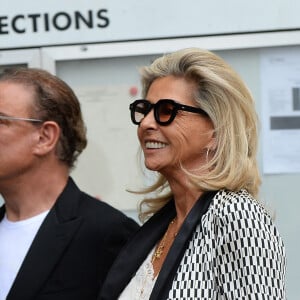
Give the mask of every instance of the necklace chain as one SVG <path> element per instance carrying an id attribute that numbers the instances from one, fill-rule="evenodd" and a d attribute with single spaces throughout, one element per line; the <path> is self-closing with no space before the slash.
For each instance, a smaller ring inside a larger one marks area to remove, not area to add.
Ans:
<path id="1" fill-rule="evenodd" d="M 165 246 L 167 237 L 170 230 L 171 225 L 175 224 L 176 216 L 169 224 L 167 229 L 163 237 L 154 253 L 152 259 L 152 263 L 156 260 L 161 258 L 161 257 L 164 252 Z M 176 237 L 177 233 L 175 233 L 174 235 L 174 239 Z"/>

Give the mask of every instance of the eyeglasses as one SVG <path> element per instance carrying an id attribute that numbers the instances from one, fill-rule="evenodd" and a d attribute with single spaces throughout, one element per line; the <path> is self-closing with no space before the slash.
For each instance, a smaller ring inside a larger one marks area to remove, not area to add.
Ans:
<path id="1" fill-rule="evenodd" d="M 154 108 L 154 117 L 156 122 L 161 125 L 169 125 L 175 118 L 179 110 L 195 113 L 201 114 L 205 116 L 209 115 L 202 109 L 178 103 L 173 100 L 169 99 L 160 99 L 157 103 L 153 104 L 148 101 L 149 100 L 142 99 L 141 100 L 137 100 L 130 104 L 129 108 L 131 112 L 131 119 L 134 124 L 139 125 L 144 117 Z"/>
<path id="2" fill-rule="evenodd" d="M 39 119 L 27 118 L 18 117 L 6 116 L 0 115 L 0 121 L 3 120 L 21 121 L 34 122 L 35 122 L 41 123 L 45 121 L 43 121 Z"/>

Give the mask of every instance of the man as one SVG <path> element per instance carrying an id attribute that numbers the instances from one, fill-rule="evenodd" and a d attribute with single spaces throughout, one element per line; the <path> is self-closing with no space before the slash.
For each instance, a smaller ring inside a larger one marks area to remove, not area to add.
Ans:
<path id="1" fill-rule="evenodd" d="M 0 75 L 0 192 L 5 202 L 0 211 L 0 299 L 15 300 L 84 300 L 95 299 L 108 270 L 120 249 L 138 227 L 136 223 L 112 207 L 80 191 L 69 174 L 78 156 L 86 146 L 86 132 L 78 100 L 68 85 L 58 78 L 45 71 L 36 69 L 17 68 L 8 70 Z"/>

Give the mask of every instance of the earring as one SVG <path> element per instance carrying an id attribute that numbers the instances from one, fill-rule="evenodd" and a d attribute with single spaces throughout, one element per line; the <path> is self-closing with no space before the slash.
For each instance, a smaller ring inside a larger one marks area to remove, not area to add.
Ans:
<path id="1" fill-rule="evenodd" d="M 210 149 L 208 148 L 207 147 L 206 156 L 206 163 L 210 162 L 209 161 L 209 153 Z"/>

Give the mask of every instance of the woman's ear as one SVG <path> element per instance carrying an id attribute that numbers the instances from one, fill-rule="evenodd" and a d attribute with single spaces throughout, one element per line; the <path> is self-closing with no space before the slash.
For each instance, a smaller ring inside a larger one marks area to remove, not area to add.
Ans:
<path id="1" fill-rule="evenodd" d="M 56 122 L 52 121 L 45 121 L 40 128 L 38 132 L 38 140 L 36 144 L 35 150 L 35 154 L 41 155 L 46 154 L 54 150 L 55 150 L 57 144 L 60 136 L 61 130 L 59 126 Z"/>
<path id="2" fill-rule="evenodd" d="M 215 151 L 217 147 L 217 143 L 215 131 L 212 134 L 211 140 L 209 142 L 207 146 L 207 150 L 208 149 L 211 151 Z"/>

